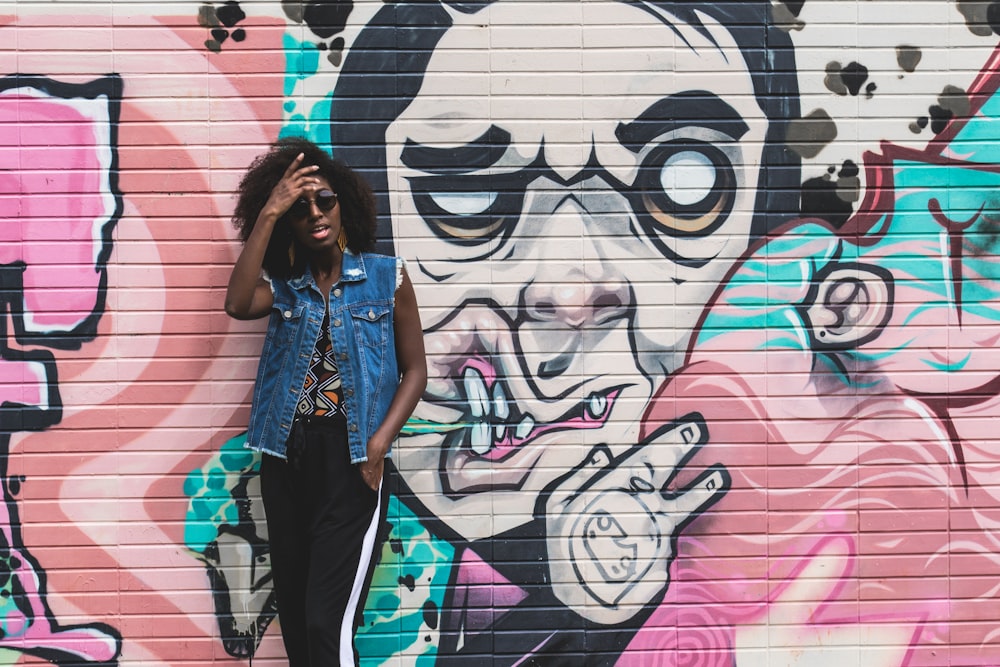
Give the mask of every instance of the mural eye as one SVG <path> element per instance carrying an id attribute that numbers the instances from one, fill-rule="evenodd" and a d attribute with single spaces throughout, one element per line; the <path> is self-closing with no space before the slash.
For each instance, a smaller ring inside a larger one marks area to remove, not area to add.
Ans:
<path id="1" fill-rule="evenodd" d="M 736 179 L 732 164 L 724 153 L 710 144 L 692 141 L 666 143 L 653 151 L 643 163 L 636 186 L 639 203 L 637 207 L 640 219 L 650 232 L 677 237 L 706 235 L 716 230 L 729 216 L 735 197 Z"/>
<path id="2" fill-rule="evenodd" d="M 434 192 L 427 195 L 439 209 L 451 214 L 467 216 L 481 214 L 490 208 L 495 202 L 497 198 L 497 192 Z"/>
<path id="3" fill-rule="evenodd" d="M 451 189 L 442 189 L 440 179 L 411 179 L 411 190 L 415 207 L 430 229 L 438 236 L 450 242 L 462 245 L 480 245 L 506 232 L 519 217 L 523 193 L 518 190 L 475 188 L 475 183 L 450 182 Z"/>

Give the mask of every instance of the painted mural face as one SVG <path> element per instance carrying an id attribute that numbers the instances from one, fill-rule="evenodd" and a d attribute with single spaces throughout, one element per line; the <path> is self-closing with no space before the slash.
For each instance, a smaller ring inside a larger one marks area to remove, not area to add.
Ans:
<path id="1" fill-rule="evenodd" d="M 408 260 L 424 311 L 431 380 L 416 416 L 430 431 L 409 436 L 396 453 L 397 466 L 428 508 L 469 539 L 497 533 L 531 519 L 538 493 L 601 442 L 618 455 L 636 443 L 639 421 L 653 391 L 679 366 L 701 309 L 748 242 L 767 119 L 757 103 L 745 61 L 727 29 L 704 16 L 707 36 L 646 5 L 598 7 L 554 3 L 539 7 L 539 22 L 530 30 L 521 29 L 517 4 L 499 2 L 474 15 L 457 15 L 430 60 L 419 94 L 387 131 L 387 166 L 397 178 L 391 212 L 398 249 Z M 551 92 L 540 104 L 539 85 Z"/>

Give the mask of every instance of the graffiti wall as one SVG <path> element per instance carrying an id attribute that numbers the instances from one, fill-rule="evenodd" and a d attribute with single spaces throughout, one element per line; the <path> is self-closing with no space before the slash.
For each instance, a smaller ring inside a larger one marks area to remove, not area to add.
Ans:
<path id="1" fill-rule="evenodd" d="M 431 381 L 394 449 L 387 535 L 357 641 L 365 666 L 1000 666 L 1000 119 L 1000 2 L 575 0 L 256 0 L 74 3 L 18 0 L 0 11 L 0 665 L 284 665 L 258 477 L 260 458 L 242 447 L 263 324 L 230 321 L 221 306 L 238 245 L 230 222 L 235 184 L 253 157 L 280 136 L 305 135 L 364 173 L 378 193 L 380 250 L 405 257 L 421 308 Z"/>

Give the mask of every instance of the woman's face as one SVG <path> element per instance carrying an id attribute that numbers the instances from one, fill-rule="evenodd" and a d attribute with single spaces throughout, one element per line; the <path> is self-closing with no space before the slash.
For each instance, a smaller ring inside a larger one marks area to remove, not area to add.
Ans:
<path id="1" fill-rule="evenodd" d="M 459 15 L 432 55 L 419 94 L 386 132 L 394 236 L 416 284 L 426 327 L 430 377 L 428 396 L 415 413 L 423 426 L 403 439 L 395 459 L 409 486 L 432 511 L 469 539 L 495 534 L 531 519 L 538 492 L 581 460 L 595 443 L 606 443 L 617 453 L 635 444 L 639 422 L 653 391 L 680 365 L 700 312 L 734 261 L 747 248 L 767 121 L 757 102 L 745 60 L 727 30 L 703 16 L 709 38 L 639 4 L 533 4 L 536 20 L 525 27 L 519 4 L 501 1 L 474 15 Z"/>
<path id="2" fill-rule="evenodd" d="M 284 217 L 288 224 L 297 243 L 311 253 L 318 254 L 331 250 L 337 243 L 341 230 L 340 206 L 336 195 L 325 176 L 316 176 L 318 183 L 306 187 L 301 197 L 289 208 Z"/>

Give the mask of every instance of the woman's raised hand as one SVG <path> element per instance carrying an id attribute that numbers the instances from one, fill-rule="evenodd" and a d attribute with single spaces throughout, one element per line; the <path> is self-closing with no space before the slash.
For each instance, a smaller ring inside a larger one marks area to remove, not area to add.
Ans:
<path id="1" fill-rule="evenodd" d="M 304 158 L 304 154 L 300 153 L 289 165 L 279 182 L 273 188 L 266 203 L 262 209 L 262 214 L 270 214 L 276 219 L 281 217 L 303 193 L 308 187 L 316 185 L 320 182 L 314 174 L 320 168 L 316 165 L 300 166 Z"/>
<path id="2" fill-rule="evenodd" d="M 273 297 L 268 283 L 261 278 L 261 269 L 267 247 L 278 220 L 303 193 L 306 188 L 320 183 L 314 173 L 319 169 L 314 165 L 301 167 L 305 155 L 301 152 L 286 169 L 279 182 L 273 187 L 235 264 L 228 284 L 225 305 L 226 313 L 237 319 L 255 319 L 267 315 L 273 303 Z"/>

